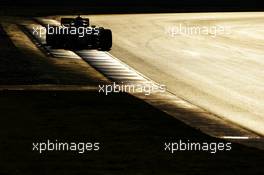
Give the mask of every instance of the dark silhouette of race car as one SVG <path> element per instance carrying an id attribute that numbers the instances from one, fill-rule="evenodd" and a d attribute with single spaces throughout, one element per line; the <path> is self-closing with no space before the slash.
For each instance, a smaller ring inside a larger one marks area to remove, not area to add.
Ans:
<path id="1" fill-rule="evenodd" d="M 78 17 L 74 18 L 61 18 L 61 25 L 59 26 L 54 26 L 50 25 L 46 26 L 46 44 L 54 48 L 58 48 L 79 49 L 85 48 L 96 49 L 106 51 L 110 50 L 112 46 L 112 33 L 110 29 L 106 29 L 102 27 L 90 26 L 89 19 L 87 18 L 83 18 L 79 15 Z"/>

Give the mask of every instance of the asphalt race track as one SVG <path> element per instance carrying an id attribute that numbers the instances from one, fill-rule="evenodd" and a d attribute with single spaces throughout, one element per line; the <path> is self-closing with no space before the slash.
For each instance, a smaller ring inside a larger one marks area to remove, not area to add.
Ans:
<path id="1" fill-rule="evenodd" d="M 263 71 L 263 29 L 264 13 L 194 13 L 164 14 L 90 15 L 82 17 L 89 17 L 92 25 L 101 26 L 113 30 L 113 48 L 108 52 L 90 49 L 50 47 L 46 42 L 45 33 L 38 36 L 34 29 L 40 30 L 48 24 L 59 24 L 60 17 L 67 17 L 59 12 L 50 16 L 31 13 L 31 17 L 5 16 L 0 19 L 0 109 L 1 113 L 0 168 L 0 174 L 116 174 L 145 174 L 169 175 L 180 174 L 263 174 L 264 116 Z M 167 91 L 158 91 L 148 95 L 143 92 L 118 92 L 106 93 L 106 87 L 114 88 L 113 83 L 119 84 L 160 86 L 167 85 Z M 88 150 L 84 153 L 66 149 L 49 149 L 50 141 L 56 143 L 100 143 L 100 150 Z M 180 26 L 187 29 L 208 28 L 212 29 L 206 34 L 192 34 L 187 31 L 175 31 Z M 35 149 L 36 144 L 45 145 L 45 152 L 40 152 L 40 147 Z M 222 28 L 215 34 L 213 28 Z"/>
<path id="2" fill-rule="evenodd" d="M 217 13 L 213 14 L 207 13 L 196 14 L 149 14 L 127 15 L 100 15 L 90 16 L 92 23 L 112 29 L 114 38 L 114 47 L 110 53 L 138 71 L 157 82 L 166 85 L 168 90 L 180 97 L 217 115 L 253 131 L 264 136 L 264 75 L 263 42 L 264 13 Z M 211 29 L 216 26 L 221 27 L 226 31 L 215 33 L 212 31 L 208 34 L 192 34 L 185 32 L 171 34 L 172 29 L 179 28 L 180 24 L 183 28 L 192 27 L 207 27 Z"/>

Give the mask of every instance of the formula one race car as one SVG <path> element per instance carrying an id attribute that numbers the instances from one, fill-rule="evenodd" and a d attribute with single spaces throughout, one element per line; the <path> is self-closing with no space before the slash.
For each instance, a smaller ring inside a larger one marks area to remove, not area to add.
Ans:
<path id="1" fill-rule="evenodd" d="M 112 33 L 110 29 L 106 29 L 102 27 L 90 26 L 88 18 L 83 18 L 79 16 L 75 18 L 62 18 L 61 21 L 61 25 L 59 26 L 52 26 L 48 25 L 46 28 L 46 44 L 54 48 L 71 48 L 69 49 L 84 48 L 97 49 L 101 50 L 106 51 L 110 50 L 112 46 Z"/>

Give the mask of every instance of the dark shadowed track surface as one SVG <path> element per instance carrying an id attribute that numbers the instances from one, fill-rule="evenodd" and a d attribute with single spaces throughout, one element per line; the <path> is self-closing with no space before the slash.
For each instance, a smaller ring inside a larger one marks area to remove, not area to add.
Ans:
<path id="1" fill-rule="evenodd" d="M 98 93 L 97 85 L 111 83 L 107 79 L 88 64 L 93 58 L 89 57 L 87 62 L 75 57 L 63 57 L 64 51 L 57 53 L 62 57 L 54 57 L 43 54 L 31 39 L 26 36 L 19 26 L 5 19 L 2 23 L 9 36 L 0 33 L 0 60 L 2 67 L 0 77 L 0 171 L 0 175 L 23 174 L 118 174 L 142 174 L 146 175 L 158 174 L 162 175 L 187 174 L 239 174 L 258 175 L 264 173 L 263 164 L 264 160 L 263 151 L 233 143 L 231 151 L 220 151 L 215 154 L 198 151 L 179 151 L 173 154 L 164 149 L 164 142 L 178 142 L 179 140 L 195 142 L 228 142 L 223 140 L 210 137 L 146 103 L 146 102 L 126 93 L 112 94 L 108 96 Z M 232 55 L 224 52 L 220 49 L 229 50 L 227 44 L 230 38 L 221 39 L 217 42 L 220 50 L 215 49 L 223 59 L 215 59 L 215 55 L 206 49 L 211 46 L 194 43 L 207 38 L 186 38 L 182 36 L 176 41 L 159 36 L 162 42 L 156 41 L 156 34 L 164 30 L 158 24 L 164 18 L 159 15 L 142 15 L 139 19 L 132 15 L 112 16 L 92 16 L 94 23 L 110 26 L 115 32 L 115 44 L 111 53 L 132 67 L 158 82 L 166 83 L 170 90 L 176 90 L 178 85 L 179 94 L 185 94 L 184 98 L 189 99 L 193 92 L 199 94 L 193 102 L 201 102 L 200 99 L 207 99 L 210 91 L 228 96 L 220 90 L 232 91 L 236 87 L 234 82 L 224 89 L 201 83 L 214 79 L 218 81 L 225 72 L 230 61 L 236 66 L 237 53 L 241 58 L 241 63 L 248 64 L 246 57 L 253 52 L 247 50 L 243 50 L 244 46 L 239 43 L 231 43 L 238 45 L 241 52 L 232 51 Z M 74 152 L 46 152 L 42 154 L 32 151 L 32 142 L 44 142 L 48 139 L 66 142 L 101 142 L 101 151 L 82 154 Z M 256 26 L 247 26 L 246 22 L 259 22 L 259 18 L 241 19 L 239 14 L 234 26 L 239 32 L 232 36 L 238 37 L 242 34 L 248 34 L 248 38 L 255 38 L 255 34 L 262 34 L 261 30 L 251 35 Z M 255 63 L 261 61 L 261 44 L 258 40 L 256 47 L 251 49 L 256 50 L 253 65 L 257 71 L 261 72 L 259 65 Z M 175 113 L 195 119 L 199 114 L 188 109 L 173 108 Z M 219 65 L 219 73 L 214 75 L 208 73 L 201 79 L 194 79 L 203 76 L 205 71 L 213 71 L 213 58 Z M 181 16 L 164 14 L 169 20 L 162 22 L 172 24 L 181 19 Z M 261 83 L 253 79 L 249 81 L 253 86 L 240 93 L 245 95 Z M 240 65 L 236 70 L 242 75 L 238 77 L 240 81 L 248 78 Z M 200 47 L 195 50 L 186 50 L 186 45 L 193 44 Z M 244 108 L 248 107 L 242 99 L 241 110 L 235 111 L 239 114 L 243 113 Z M 188 86 L 192 83 L 196 85 L 198 80 L 201 86 L 195 86 L 190 92 Z M 202 86 L 206 86 L 204 96 L 197 90 Z M 261 101 L 262 97 L 252 98 L 258 95 L 254 94 L 246 97 Z M 151 100 L 162 105 L 163 101 L 153 97 Z M 248 76 L 253 76 L 257 79 L 263 80 L 252 71 Z M 221 19 L 225 25 L 230 25 L 228 18 Z M 182 76 L 182 81 L 175 82 L 175 76 Z M 261 105 L 256 104 L 257 113 L 262 110 Z M 167 49 L 162 47 L 164 42 L 170 42 Z M 204 59 L 197 59 L 197 53 L 201 53 Z M 190 72 L 194 75 L 193 79 L 187 79 Z M 178 53 L 175 47 L 182 50 L 184 54 Z M 129 23 L 132 28 L 123 28 Z M 216 103 L 211 103 L 208 108 L 213 107 Z M 249 110 L 249 114 L 255 114 L 253 110 Z M 210 19 L 211 23 L 219 19 Z M 24 65 L 25 69 L 20 69 L 20 65 Z M 210 98 L 216 102 L 219 98 Z M 182 19 L 189 17 L 183 14 Z M 209 20 L 205 17 L 201 22 Z M 173 71 L 162 75 L 165 71 Z M 233 73 L 229 77 L 234 80 Z M 189 20 L 196 23 L 197 19 Z M 166 56 L 168 62 L 163 62 Z M 181 84 L 184 80 L 189 83 Z M 107 18 L 111 18 L 111 24 Z M 261 87 L 255 89 L 261 91 Z M 166 106 L 168 110 L 171 106 Z"/>

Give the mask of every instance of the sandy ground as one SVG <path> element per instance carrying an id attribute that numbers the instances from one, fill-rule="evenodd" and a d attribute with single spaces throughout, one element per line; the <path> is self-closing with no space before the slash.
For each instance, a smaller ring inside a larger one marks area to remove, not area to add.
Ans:
<path id="1" fill-rule="evenodd" d="M 263 24 L 264 13 L 204 13 L 202 14 L 172 14 L 104 15 L 90 16 L 92 22 L 112 29 L 114 37 L 114 46 L 111 53 L 140 72 L 161 84 L 165 84 L 170 91 L 190 102 L 222 117 L 260 134 L 264 136 L 264 93 L 263 84 L 264 80 L 263 41 Z M 211 32 L 209 35 L 205 34 L 190 34 L 182 32 L 181 34 L 173 36 L 167 30 L 181 25 L 185 27 L 214 27 L 216 26 L 224 28 L 225 32 L 218 32 L 216 36 Z"/>

